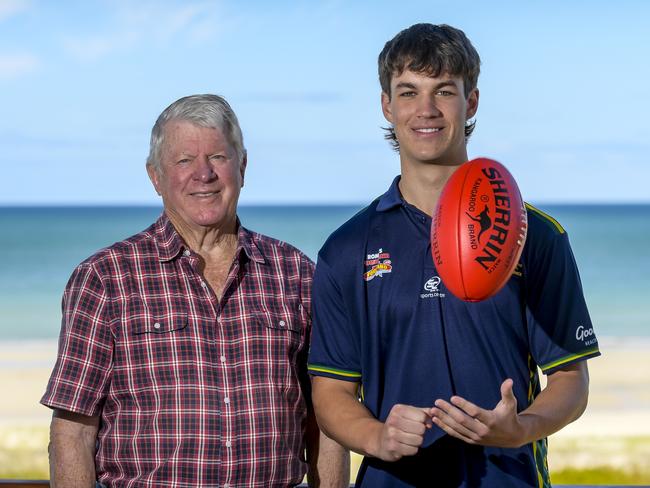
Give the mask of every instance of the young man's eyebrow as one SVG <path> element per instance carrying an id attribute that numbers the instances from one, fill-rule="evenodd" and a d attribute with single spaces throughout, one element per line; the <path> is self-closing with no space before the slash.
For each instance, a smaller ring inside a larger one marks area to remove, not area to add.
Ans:
<path id="1" fill-rule="evenodd" d="M 457 88 L 459 88 L 458 87 L 455 81 L 451 80 L 447 80 L 439 83 L 435 86 L 435 89 L 438 89 L 450 86 Z"/>
<path id="2" fill-rule="evenodd" d="M 444 80 L 434 86 L 435 90 L 449 86 L 453 87 L 458 88 L 456 82 L 452 80 Z M 416 85 L 412 83 L 403 81 L 398 83 L 395 87 L 395 89 L 405 88 L 408 89 L 417 89 Z"/>
<path id="3" fill-rule="evenodd" d="M 399 82 L 395 87 L 395 89 L 404 88 L 412 89 L 416 89 L 417 88 L 415 84 L 407 82 Z"/>

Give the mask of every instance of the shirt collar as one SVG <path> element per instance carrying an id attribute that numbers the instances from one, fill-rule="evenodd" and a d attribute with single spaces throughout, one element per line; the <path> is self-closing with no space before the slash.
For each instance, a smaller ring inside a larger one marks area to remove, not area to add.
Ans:
<path id="1" fill-rule="evenodd" d="M 394 179 L 391 185 L 387 191 L 381 196 L 378 204 L 376 208 L 377 211 L 382 212 L 389 210 L 404 203 L 398 186 L 399 182 L 401 178 L 401 175 L 397 175 Z"/>
<path id="2" fill-rule="evenodd" d="M 172 224 L 164 211 L 154 225 L 154 241 L 158 251 L 159 261 L 170 261 L 177 257 L 186 247 L 185 243 Z"/>
<path id="3" fill-rule="evenodd" d="M 160 261 L 171 261 L 188 248 L 184 241 L 171 222 L 164 211 L 154 225 L 154 240 L 157 248 Z M 256 234 L 243 227 L 237 218 L 238 234 L 238 246 L 236 252 L 236 256 L 241 256 L 242 251 L 250 260 L 260 263 L 264 263 L 265 259 L 258 246 L 256 240 Z"/>
<path id="4" fill-rule="evenodd" d="M 257 244 L 257 234 L 250 231 L 241 225 L 238 218 L 239 231 L 238 229 L 238 246 L 236 255 L 240 257 L 242 250 L 248 258 L 253 261 L 262 264 L 266 262 L 266 261 L 262 253 Z"/>

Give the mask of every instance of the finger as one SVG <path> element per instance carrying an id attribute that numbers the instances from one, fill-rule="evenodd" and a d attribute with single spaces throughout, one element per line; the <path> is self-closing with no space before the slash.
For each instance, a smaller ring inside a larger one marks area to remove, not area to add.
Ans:
<path id="1" fill-rule="evenodd" d="M 413 421 L 424 423 L 429 416 L 427 409 L 428 408 L 414 407 L 406 405 L 395 405 L 390 413 L 394 413 L 393 412 L 403 418 Z"/>
<path id="2" fill-rule="evenodd" d="M 448 415 L 452 417 L 459 423 L 463 423 L 469 425 L 471 425 L 477 421 L 474 418 L 463 410 L 452 404 L 443 400 L 438 400 L 434 403 L 438 409 L 444 411 Z"/>
<path id="3" fill-rule="evenodd" d="M 463 413 L 462 416 L 455 417 L 447 412 L 437 409 L 434 413 L 434 423 L 439 426 L 443 425 L 463 436 L 478 442 L 479 436 L 478 430 L 482 429 L 480 424 Z"/>
<path id="4" fill-rule="evenodd" d="M 486 416 L 488 412 L 469 401 L 461 397 L 457 396 L 453 396 L 450 401 L 454 405 L 463 411 L 469 416 L 482 422 L 487 420 Z"/>
<path id="5" fill-rule="evenodd" d="M 445 423 L 438 417 L 434 417 L 433 422 L 445 432 L 449 435 L 459 439 L 469 444 L 478 444 L 473 439 L 459 432 L 450 426 Z"/>

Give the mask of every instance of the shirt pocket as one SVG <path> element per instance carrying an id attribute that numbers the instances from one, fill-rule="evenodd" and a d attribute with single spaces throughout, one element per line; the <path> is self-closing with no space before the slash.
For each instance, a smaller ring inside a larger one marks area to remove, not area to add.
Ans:
<path id="1" fill-rule="evenodd" d="M 304 335 L 299 317 L 295 317 L 288 314 L 263 312 L 255 315 L 252 322 L 253 330 L 253 335 L 259 342 L 258 346 L 252 349 L 265 356 L 263 361 L 274 364 L 282 365 L 284 369 L 295 364 L 296 358 L 304 344 Z"/>
<path id="2" fill-rule="evenodd" d="M 181 386 L 183 381 L 192 384 L 196 381 L 197 374 L 196 357 L 196 349 L 193 338 L 193 328 L 189 326 L 187 311 L 169 311 L 159 314 L 152 314 L 148 308 L 143 307 L 142 312 L 132 317 L 116 351 L 115 363 L 114 386 L 117 392 L 125 396 L 124 401 L 139 404 L 145 410 L 152 408 L 173 389 Z"/>
<path id="3" fill-rule="evenodd" d="M 175 314 L 165 316 L 158 318 L 147 314 L 142 321 L 133 324 L 132 329 L 132 334 L 137 336 L 144 334 L 161 335 L 168 334 L 175 331 L 179 331 L 186 328 L 188 324 L 188 318 L 186 313 L 173 313 Z"/>
<path id="4" fill-rule="evenodd" d="M 266 381 L 270 382 L 275 390 L 285 397 L 285 401 L 292 403 L 302 401 L 300 378 L 305 375 L 306 367 L 304 359 L 305 355 L 301 353 L 305 347 L 303 327 L 300 317 L 274 313 L 262 313 L 254 317 L 256 334 L 261 339 L 261 343 L 252 350 L 260 352 L 263 356 L 256 358 L 266 364 Z"/>

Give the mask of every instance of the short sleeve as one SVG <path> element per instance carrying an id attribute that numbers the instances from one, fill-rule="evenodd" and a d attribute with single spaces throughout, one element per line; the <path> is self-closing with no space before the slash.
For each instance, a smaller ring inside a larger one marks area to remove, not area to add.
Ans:
<path id="1" fill-rule="evenodd" d="M 361 381 L 359 329 L 351 323 L 350 316 L 346 309 L 343 291 L 338 284 L 332 269 L 323 258 L 319 256 L 314 276 L 312 303 L 313 322 L 312 341 L 308 366 L 310 374 L 317 376 L 324 376 L 346 381 Z"/>
<path id="2" fill-rule="evenodd" d="M 107 319 L 108 300 L 104 284 L 91 264 L 82 264 L 73 273 L 64 292 L 62 307 L 62 322 L 57 359 L 41 403 L 49 407 L 61 409 L 90 416 L 96 416 L 100 412 L 110 384 L 114 340 Z"/>
<path id="3" fill-rule="evenodd" d="M 572 363 L 600 355 L 598 343 L 587 308 L 578 271 L 566 232 L 562 230 L 533 245 L 525 266 L 526 312 L 530 345 L 534 360 L 545 374 L 549 374 Z"/>
<path id="4" fill-rule="evenodd" d="M 312 291 L 314 268 L 314 264 L 309 258 L 300 253 L 300 300 L 301 310 L 304 316 L 307 329 L 306 336 L 308 340 L 307 344 L 299 354 L 297 358 L 298 373 L 301 386 L 308 407 L 312 408 L 311 399 L 311 384 L 309 375 L 307 369 L 307 365 L 309 346 L 311 340 L 312 322 L 312 316 L 311 312 L 312 304 Z"/>

